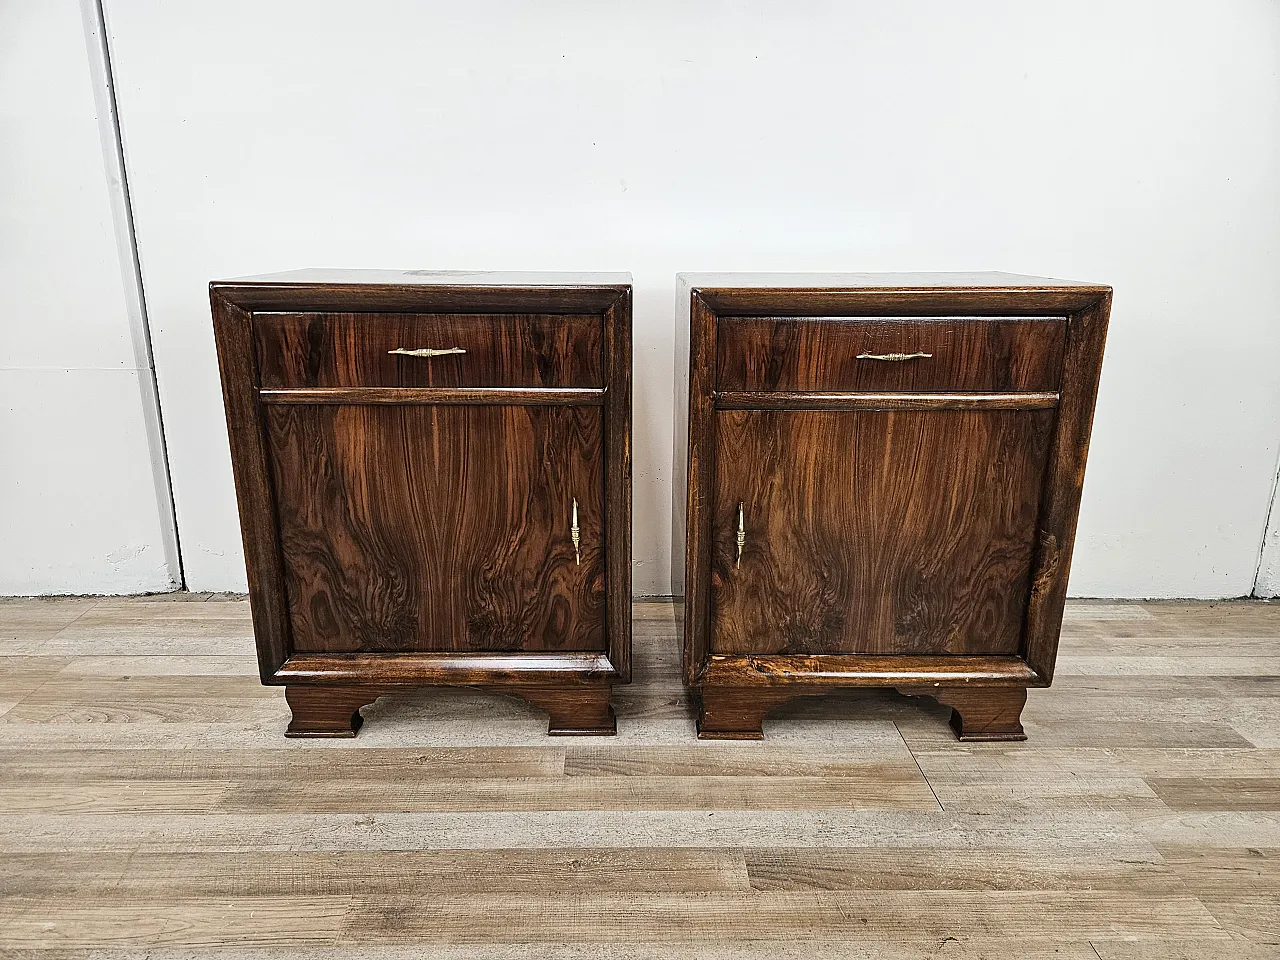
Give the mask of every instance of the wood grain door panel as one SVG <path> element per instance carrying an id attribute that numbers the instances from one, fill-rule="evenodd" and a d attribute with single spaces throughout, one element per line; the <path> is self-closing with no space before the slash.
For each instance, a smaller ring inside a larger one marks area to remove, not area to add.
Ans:
<path id="1" fill-rule="evenodd" d="M 817 318 L 795 317 L 731 317 L 718 319 L 717 356 L 717 389 L 725 391 L 1054 391 L 1060 383 L 1066 323 L 1061 317 L 937 317 L 867 317 Z"/>
<path id="2" fill-rule="evenodd" d="M 380 386 L 385 387 L 502 387 L 603 388 L 602 319 L 597 315 L 487 314 L 267 313 L 255 315 L 256 347 L 262 387 L 269 388 Z M 466 353 L 424 357 L 389 353 L 397 349 L 424 349 L 461 349 Z"/>
<path id="3" fill-rule="evenodd" d="M 1054 410 L 840 411 L 721 410 L 715 413 L 715 474 L 712 528 L 712 652 L 722 654 L 1018 654 L 1029 591 L 1042 482 L 1055 416 Z M 740 567 L 735 557 L 738 504 L 744 511 L 745 542 Z"/>
<path id="4" fill-rule="evenodd" d="M 387 652 L 596 651 L 606 649 L 603 532 L 603 413 L 600 407 L 410 405 L 406 406 L 299 405 L 265 407 L 266 427 L 275 488 L 293 649 L 298 653 Z M 576 563 L 571 530 L 572 499 L 577 498 L 582 562 Z"/>

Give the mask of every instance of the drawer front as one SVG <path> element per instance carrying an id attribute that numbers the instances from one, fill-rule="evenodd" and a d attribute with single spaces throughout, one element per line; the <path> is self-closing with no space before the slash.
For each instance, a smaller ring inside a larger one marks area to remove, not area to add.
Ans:
<path id="1" fill-rule="evenodd" d="M 726 391 L 1054 391 L 1059 386 L 1066 327 L 1065 318 L 803 318 L 731 317 L 719 319 L 717 335 L 717 390 Z"/>
<path id="2" fill-rule="evenodd" d="M 449 387 L 602 388 L 602 319 L 599 315 L 483 314 L 472 315 L 404 314 L 271 313 L 254 315 L 260 382 L 264 388 L 317 387 Z"/>

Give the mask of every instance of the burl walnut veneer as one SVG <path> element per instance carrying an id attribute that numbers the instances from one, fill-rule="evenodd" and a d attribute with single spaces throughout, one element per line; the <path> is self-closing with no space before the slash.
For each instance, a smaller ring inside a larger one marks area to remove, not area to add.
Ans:
<path id="1" fill-rule="evenodd" d="M 683 559 L 685 590 L 684 678 L 701 693 L 700 737 L 760 739 L 765 713 L 789 700 L 845 687 L 890 687 L 911 695 L 928 695 L 953 708 L 952 725 L 963 740 L 1024 740 L 1020 717 L 1027 689 L 1051 684 L 1111 298 L 1106 286 L 993 273 L 973 274 L 683 275 L 681 301 L 688 309 L 679 330 L 676 448 L 676 481 L 673 580 Z"/>
<path id="2" fill-rule="evenodd" d="M 382 694 L 428 685 L 465 685 L 518 696 L 548 711 L 552 734 L 613 734 L 610 685 L 630 680 L 630 426 L 631 288 L 628 274 L 500 274 L 308 270 L 211 284 L 210 290 L 262 682 L 285 685 L 293 736 L 354 736 L 362 708 Z"/>

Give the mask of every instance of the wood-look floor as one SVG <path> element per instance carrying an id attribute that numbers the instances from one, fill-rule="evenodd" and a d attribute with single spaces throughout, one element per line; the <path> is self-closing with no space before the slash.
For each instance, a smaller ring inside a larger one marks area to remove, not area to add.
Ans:
<path id="1" fill-rule="evenodd" d="M 670 604 L 636 605 L 636 684 L 616 691 L 617 739 L 547 739 L 545 717 L 517 700 L 443 690 L 377 701 L 356 741 L 286 741 L 283 691 L 258 685 L 246 602 L 198 598 L 0 601 L 0 957 L 477 958 L 908 958 L 1051 957 L 1063 960 L 1205 960 L 1280 957 L 1280 603 L 1074 603 L 1069 607 L 1056 686 L 1029 694 L 1026 744 L 958 744 L 937 704 L 879 692 L 797 703 L 769 718 L 765 743 L 699 742 L 678 676 L 679 640 Z"/>

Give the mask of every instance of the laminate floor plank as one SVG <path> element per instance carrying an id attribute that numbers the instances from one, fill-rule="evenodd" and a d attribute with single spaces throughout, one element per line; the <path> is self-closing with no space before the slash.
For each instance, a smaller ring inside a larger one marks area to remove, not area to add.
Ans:
<path id="1" fill-rule="evenodd" d="M 693 777 L 844 777 L 897 779 L 910 775 L 910 768 L 918 769 L 913 757 L 900 738 L 892 741 L 862 744 L 851 750 L 798 749 L 778 746 L 770 742 L 758 743 L 728 741 L 709 749 L 706 741 L 681 747 L 568 745 L 563 770 L 566 776 Z"/>
<path id="2" fill-rule="evenodd" d="M 752 888 L 764 891 L 843 890 L 967 890 L 971 891 L 1028 890 L 1126 890 L 1155 895 L 1187 895 L 1187 887 L 1179 871 L 1157 858 L 1135 861 L 1102 849 L 1071 849 L 1058 856 L 1046 856 L 1043 851 L 1003 851 L 996 857 L 986 848 L 951 848 L 942 856 L 936 850 L 890 846 L 863 848 L 746 848 L 743 853 Z"/>
<path id="3" fill-rule="evenodd" d="M 938 801 L 915 765 L 879 769 L 868 774 L 825 777 L 743 776 L 709 777 L 676 776 L 570 777 L 547 779 L 384 779 L 369 778 L 354 788 L 350 781 L 301 778 L 271 782 L 254 781 L 232 784 L 216 805 L 220 811 L 251 813 L 330 812 L 337 813 L 573 811 L 811 811 L 876 809 L 938 811 Z M 0 792 L 0 810 L 6 797 Z"/>
<path id="4" fill-rule="evenodd" d="M 226 781 L 291 782 L 322 779 L 357 786 L 366 779 L 509 778 L 559 777 L 564 773 L 565 747 L 508 748 L 317 750 L 244 749 L 144 749 L 126 750 L 71 749 L 59 750 L 13 748 L 0 751 L 0 782 L 59 783 L 157 781 Z"/>
<path id="5" fill-rule="evenodd" d="M 195 782 L 134 780 L 129 782 L 111 781 L 85 781 L 77 783 L 42 783 L 30 781 L 0 781 L 0 815 L 31 813 L 69 814 L 74 813 L 127 813 L 158 812 L 184 814 L 216 811 L 233 784 L 208 781 Z"/>
<path id="6" fill-rule="evenodd" d="M 973 814 L 934 811 L 861 810 L 783 811 L 582 811 L 461 813 L 303 814 L 97 814 L 89 815 L 21 814 L 0 818 L 0 852 L 86 852 L 105 849 L 134 849 L 142 851 L 367 850 L 556 848 L 805 846 L 816 847 L 987 848 L 994 857 L 1007 850 L 1044 850 L 1050 856 L 1102 848 L 1133 860 L 1150 861 L 1158 858 L 1152 842 L 1125 815 L 1091 810 L 1067 810 L 1049 819 L 1040 812 Z"/>
<path id="7" fill-rule="evenodd" d="M 0 598 L 0 657 L 38 655 L 44 652 L 44 644 L 101 602 L 95 598 L 69 598 L 49 599 L 27 598 Z"/>
<path id="8" fill-rule="evenodd" d="M 1280 811 L 1280 778 L 1236 777 L 1201 778 L 1164 778 L 1152 777 L 1147 782 L 1169 809 L 1180 811 Z"/>
<path id="9" fill-rule="evenodd" d="M 121 946 L 255 944 L 281 943 L 298 944 L 334 942 L 346 917 L 351 898 L 220 898 L 205 900 L 104 898 L 85 901 L 80 899 L 11 897 L 0 900 L 0 947 L 70 947 L 107 948 Z"/>
<path id="10" fill-rule="evenodd" d="M 36 853 L 6 855 L 5 868 L 0 874 L 0 896 L 165 899 L 399 896 L 435 897 L 444 889 L 455 895 L 513 893 L 542 889 L 564 894 L 751 891 L 743 854 L 738 849 L 660 848 L 604 849 L 588 848 L 482 850 L 273 852 L 202 853 L 188 852 L 150 853 L 108 851 L 66 854 Z"/>
<path id="11" fill-rule="evenodd" d="M 63 950 L 7 952 L 0 947 L 0 960 L 993 960 L 1007 956 L 1007 941 L 995 939 L 961 941 L 948 937 L 926 940 L 858 942 L 823 940 L 781 942 L 775 941 L 703 942 L 687 945 L 664 943 L 617 943 L 421 944 L 406 945 L 345 943 L 338 947 L 310 943 L 306 947 L 239 946 L 230 951 L 222 947 L 119 949 L 92 952 Z M 1098 960 L 1098 955 L 1087 941 L 1055 944 L 1020 943 L 1017 954 L 1018 960 Z M 1257 960 L 1253 955 L 1242 954 L 1246 960 Z M 1205 949 L 1210 943 L 1198 942 Z"/>
<path id="12" fill-rule="evenodd" d="M 354 942 L 477 943 L 502 942 L 651 942 L 658 938 L 680 943 L 749 939 L 785 941 L 795 939 L 900 940 L 924 937 L 1015 938 L 1020 942 L 1097 937 L 1230 939 L 1200 901 L 1188 896 L 1145 895 L 1124 891 L 891 891 L 757 893 L 750 897 L 723 894 L 562 897 L 552 895 L 492 897 L 440 897 L 421 904 L 398 898 L 355 898 L 341 939 Z"/>
<path id="13" fill-rule="evenodd" d="M 1280 945 L 1252 943 L 1238 939 L 1203 941 L 1194 940 L 1176 941 L 1165 940 L 1148 942 L 1115 941 L 1096 938 L 1089 941 L 1097 960 L 1278 960 L 1280 956 Z"/>

